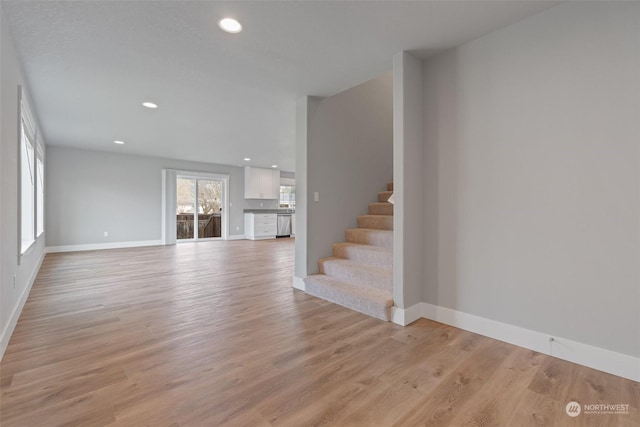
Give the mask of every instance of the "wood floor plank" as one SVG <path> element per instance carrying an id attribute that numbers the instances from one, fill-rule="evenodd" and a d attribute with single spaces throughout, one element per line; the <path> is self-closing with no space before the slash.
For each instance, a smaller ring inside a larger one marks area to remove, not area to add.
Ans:
<path id="1" fill-rule="evenodd" d="M 580 421 L 566 415 L 565 410 L 565 405 L 542 394 L 526 389 L 523 393 L 521 398 L 509 417 L 508 425 L 527 427 L 579 426 Z"/>
<path id="2" fill-rule="evenodd" d="M 449 426 L 457 414 L 464 406 L 483 386 L 492 376 L 498 368 L 515 348 L 500 342 L 484 338 L 484 342 L 475 347 L 478 353 L 474 359 L 466 359 L 455 369 L 419 404 L 397 421 L 394 425 L 434 426 Z"/>
<path id="3" fill-rule="evenodd" d="M 366 426 L 381 425 L 385 426 L 392 425 L 396 420 L 409 411 L 413 409 L 416 401 L 422 398 L 422 395 L 411 385 L 404 383 L 392 385 L 377 387 L 368 397 L 366 404 L 348 408 L 345 412 L 348 416 L 343 420 L 338 419 L 334 425 L 355 425 Z M 332 409 L 333 405 L 328 407 Z"/>
<path id="4" fill-rule="evenodd" d="M 11 421 L 3 421 L 1 425 L 27 427 L 48 427 L 53 425 L 58 426 L 83 426 L 98 425 L 102 426 L 112 424 L 115 420 L 112 409 L 108 400 L 97 398 L 93 392 L 88 394 L 80 395 L 73 398 L 41 405 L 32 406 L 30 410 L 21 411 L 19 414 L 12 414 L 7 418 Z"/>
<path id="5" fill-rule="evenodd" d="M 544 357 L 542 354 L 525 349 L 517 349 L 510 354 L 496 372 L 482 388 L 456 416 L 452 421 L 451 425 L 496 427 L 509 425 L 509 419 L 513 412 L 513 409 L 523 397 L 526 389 L 521 386 L 530 382 L 536 373 L 541 361 Z"/>
<path id="6" fill-rule="evenodd" d="M 456 369 L 462 362 L 472 355 L 469 353 L 455 349 L 441 343 L 437 344 L 424 351 L 418 350 L 422 356 L 402 364 L 391 364 L 389 370 L 382 374 L 381 379 L 390 384 L 407 384 L 419 391 L 424 395 L 428 395 L 444 381 L 452 371 Z"/>
<path id="7" fill-rule="evenodd" d="M 545 396 L 554 400 L 563 400 L 563 396 L 567 396 L 573 380 L 578 373 L 578 366 L 569 362 L 560 359 L 549 357 L 543 361 L 536 375 L 529 385 L 529 389 L 534 392 Z"/>
<path id="8" fill-rule="evenodd" d="M 47 254 L 0 366 L 0 423 L 1 427 L 61 426 L 118 427 L 253 426 L 458 426 L 635 426 L 640 425 L 640 384 L 424 319 L 404 327 L 374 319 L 292 289 L 294 251 L 292 238 L 262 241 L 219 241 L 171 246 L 53 254 Z M 600 403 L 628 403 L 629 415 L 567 417 L 564 407 L 571 398 Z"/>

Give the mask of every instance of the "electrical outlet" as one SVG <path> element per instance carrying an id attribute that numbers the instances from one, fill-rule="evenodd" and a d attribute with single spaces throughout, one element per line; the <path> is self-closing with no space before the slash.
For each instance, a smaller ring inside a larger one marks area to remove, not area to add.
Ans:
<path id="1" fill-rule="evenodd" d="M 107 231 L 104 232 L 104 237 L 108 237 L 109 236 L 109 232 Z"/>

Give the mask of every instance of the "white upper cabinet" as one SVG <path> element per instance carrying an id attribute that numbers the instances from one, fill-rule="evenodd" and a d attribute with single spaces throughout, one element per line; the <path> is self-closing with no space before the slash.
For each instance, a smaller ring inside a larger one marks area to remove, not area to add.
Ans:
<path id="1" fill-rule="evenodd" d="M 251 167 L 245 167 L 245 199 L 279 199 L 280 183 L 280 171 L 275 169 L 271 169 Z"/>

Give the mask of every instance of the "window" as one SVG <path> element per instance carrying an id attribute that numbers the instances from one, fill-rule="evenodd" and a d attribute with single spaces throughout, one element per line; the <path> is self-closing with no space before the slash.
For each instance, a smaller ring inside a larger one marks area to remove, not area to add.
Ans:
<path id="1" fill-rule="evenodd" d="M 295 186 L 289 185 L 280 185 L 280 207 L 284 208 L 288 208 L 295 209 Z"/>
<path id="2" fill-rule="evenodd" d="M 19 229 L 20 254 L 24 254 L 34 242 L 37 236 L 41 235 L 44 230 L 44 151 L 42 146 L 36 138 L 36 125 L 24 95 L 21 89 L 20 112 L 20 146 L 19 150 L 20 156 L 20 223 Z"/>
<path id="3" fill-rule="evenodd" d="M 39 237 L 44 231 L 44 152 L 39 140 L 37 145 L 36 168 L 36 236 Z"/>
<path id="4" fill-rule="evenodd" d="M 34 146 L 32 138 L 23 120 L 21 128 L 22 133 L 21 142 L 21 197 L 21 253 L 24 253 L 35 240 L 34 231 L 34 221 L 33 221 L 35 209 L 34 202 L 34 193 L 35 175 L 33 158 Z"/>

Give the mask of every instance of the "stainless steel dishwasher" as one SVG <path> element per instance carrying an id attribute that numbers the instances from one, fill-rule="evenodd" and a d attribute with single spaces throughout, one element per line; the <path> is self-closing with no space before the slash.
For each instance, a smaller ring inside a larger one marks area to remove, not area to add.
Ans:
<path id="1" fill-rule="evenodd" d="M 285 212 L 279 213 L 277 215 L 277 232 L 276 237 L 290 237 L 291 233 L 291 213 Z"/>

